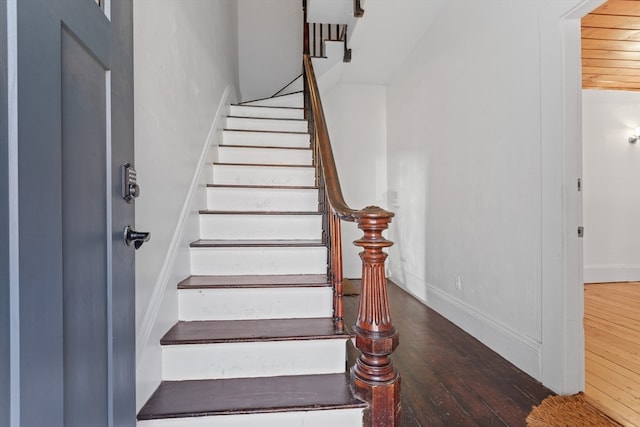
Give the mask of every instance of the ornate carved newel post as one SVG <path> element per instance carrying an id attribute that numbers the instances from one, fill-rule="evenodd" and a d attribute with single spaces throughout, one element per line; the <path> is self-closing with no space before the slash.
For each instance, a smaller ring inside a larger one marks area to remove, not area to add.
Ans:
<path id="1" fill-rule="evenodd" d="M 370 403 L 370 408 L 365 415 L 365 427 L 399 427 L 401 423 L 400 376 L 393 366 L 389 357 L 399 343 L 399 335 L 392 323 L 389 306 L 385 270 L 385 261 L 388 255 L 382 250 L 394 244 L 381 235 L 387 228 L 394 214 L 378 207 L 369 206 L 356 214 L 358 226 L 365 234 L 362 238 L 353 242 L 364 249 L 360 254 L 363 263 L 361 296 L 357 320 L 354 329 L 356 336 L 356 346 L 362 353 L 352 370 L 352 375 L 354 390 L 359 397 Z"/>

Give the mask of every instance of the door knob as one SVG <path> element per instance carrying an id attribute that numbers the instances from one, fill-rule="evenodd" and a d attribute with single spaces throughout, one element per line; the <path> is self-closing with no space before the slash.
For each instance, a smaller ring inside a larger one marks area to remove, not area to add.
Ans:
<path id="1" fill-rule="evenodd" d="M 149 241 L 151 236 L 149 232 L 139 232 L 132 229 L 130 225 L 124 228 L 124 241 L 128 247 L 129 246 L 133 245 L 136 250 L 140 248 L 144 242 Z"/>

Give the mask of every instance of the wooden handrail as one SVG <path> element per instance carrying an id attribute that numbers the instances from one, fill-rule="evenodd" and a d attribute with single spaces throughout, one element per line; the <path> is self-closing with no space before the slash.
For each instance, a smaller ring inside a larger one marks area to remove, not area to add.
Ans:
<path id="1" fill-rule="evenodd" d="M 309 95 L 311 107 L 313 114 L 316 132 L 316 137 L 315 144 L 317 145 L 322 169 L 327 189 L 327 194 L 329 199 L 329 203 L 340 219 L 352 222 L 356 222 L 358 211 L 350 208 L 346 203 L 343 196 L 332 149 L 330 143 L 328 130 L 319 93 L 311 59 L 309 55 L 304 54 L 304 68 Z"/>
<path id="2" fill-rule="evenodd" d="M 365 412 L 364 427 L 399 427 L 401 422 L 400 376 L 389 359 L 399 342 L 399 335 L 393 325 L 388 302 L 385 262 L 387 254 L 382 250 L 394 244 L 384 238 L 383 233 L 388 227 L 394 214 L 376 206 L 369 206 L 358 210 L 350 208 L 344 200 L 311 58 L 307 52 L 303 56 L 305 104 L 305 116 L 309 121 L 316 166 L 316 181 L 321 191 L 319 205 L 325 217 L 323 235 L 329 251 L 329 272 L 334 291 L 334 319 L 337 329 L 343 329 L 342 300 L 342 261 L 340 220 L 355 222 L 365 235 L 353 243 L 364 249 L 360 254 L 362 262 L 362 286 L 357 319 L 353 329 L 356 347 L 362 352 L 351 371 L 352 388 L 358 397 L 370 404 Z"/>

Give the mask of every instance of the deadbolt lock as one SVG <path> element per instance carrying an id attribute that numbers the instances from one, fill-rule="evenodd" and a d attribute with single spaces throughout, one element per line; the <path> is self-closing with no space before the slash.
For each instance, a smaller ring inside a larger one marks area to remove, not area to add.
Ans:
<path id="1" fill-rule="evenodd" d="M 133 203 L 135 198 L 139 197 L 140 193 L 140 188 L 137 183 L 137 172 L 130 163 L 126 163 L 122 165 L 122 195 L 123 199 L 129 203 Z"/>

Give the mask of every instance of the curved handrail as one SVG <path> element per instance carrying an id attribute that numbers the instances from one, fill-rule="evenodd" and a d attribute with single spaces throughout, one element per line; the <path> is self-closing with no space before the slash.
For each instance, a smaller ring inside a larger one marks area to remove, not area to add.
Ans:
<path id="1" fill-rule="evenodd" d="M 320 164 L 324 177 L 329 204 L 340 219 L 352 222 L 358 222 L 358 218 L 366 217 L 370 217 L 374 214 L 371 207 L 359 210 L 355 210 L 348 206 L 344 199 L 331 146 L 328 130 L 316 80 L 310 55 L 304 54 L 303 58 L 304 64 L 304 69 L 308 87 L 311 106 L 313 113 L 316 131 L 316 142 L 320 156 Z M 391 218 L 395 214 L 376 207 L 375 216 L 380 216 Z"/>

